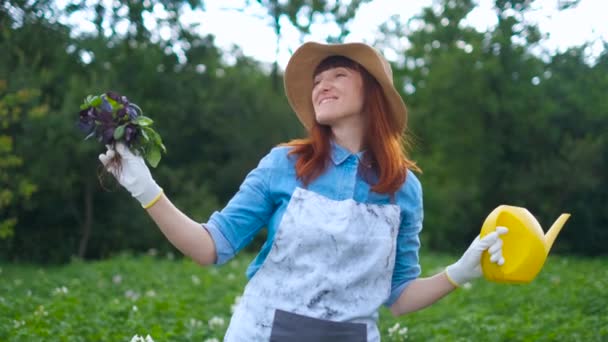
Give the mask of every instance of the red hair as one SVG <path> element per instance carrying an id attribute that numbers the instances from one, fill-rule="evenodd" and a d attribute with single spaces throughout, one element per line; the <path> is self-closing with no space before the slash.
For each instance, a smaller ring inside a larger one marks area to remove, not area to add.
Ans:
<path id="1" fill-rule="evenodd" d="M 377 81 L 359 64 L 345 57 L 333 56 L 322 61 L 315 70 L 314 75 L 331 68 L 344 67 L 357 71 L 362 75 L 365 96 L 363 112 L 367 114 L 367 127 L 364 137 L 364 144 L 367 149 L 366 161 L 370 162 L 378 176 L 377 182 L 371 186 L 371 190 L 378 193 L 396 193 L 405 181 L 408 169 L 421 172 L 417 165 L 407 157 L 406 148 L 408 144 L 406 137 L 398 128 L 393 116 L 389 112 L 389 107 L 381 87 Z M 295 167 L 297 176 L 306 185 L 319 176 L 327 167 L 330 161 L 331 145 L 330 141 L 332 136 L 331 127 L 327 125 L 322 125 L 315 121 L 309 132 L 309 137 L 302 139 L 296 139 L 284 144 L 293 147 L 289 154 L 298 156 Z"/>

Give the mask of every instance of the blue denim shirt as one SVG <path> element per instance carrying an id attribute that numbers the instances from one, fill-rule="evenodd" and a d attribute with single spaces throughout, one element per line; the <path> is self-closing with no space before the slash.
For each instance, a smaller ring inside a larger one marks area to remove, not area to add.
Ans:
<path id="1" fill-rule="evenodd" d="M 213 213 L 205 226 L 214 240 L 217 252 L 217 263 L 222 264 L 231 259 L 235 254 L 246 246 L 263 227 L 268 227 L 267 240 L 256 257 L 247 268 L 247 275 L 250 279 L 262 265 L 270 250 L 283 215 L 293 193 L 296 187 L 306 188 L 333 200 L 342 200 L 351 199 L 360 203 L 383 204 L 397 204 L 401 210 L 401 219 L 397 241 L 396 257 L 391 286 L 391 293 L 385 305 L 389 306 L 393 304 L 408 284 L 419 276 L 421 271 L 418 254 L 420 243 L 419 234 L 422 228 L 423 211 L 421 183 L 412 172 L 408 170 L 406 181 L 394 196 L 376 193 L 370 190 L 370 186 L 361 175 L 359 164 L 363 153 L 354 154 L 332 141 L 331 162 L 326 171 L 305 187 L 297 178 L 295 168 L 296 156 L 288 156 L 291 147 L 283 146 L 273 148 L 247 176 L 237 192 L 222 211 Z"/>

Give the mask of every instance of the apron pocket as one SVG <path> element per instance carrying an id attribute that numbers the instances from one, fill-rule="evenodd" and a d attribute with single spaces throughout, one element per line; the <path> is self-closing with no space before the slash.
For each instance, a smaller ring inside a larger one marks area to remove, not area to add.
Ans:
<path id="1" fill-rule="evenodd" d="M 321 342 L 367 342 L 367 324 L 361 323 L 337 322 L 313 318 L 276 309 L 271 332 L 270 342 L 308 342 L 312 341 Z"/>

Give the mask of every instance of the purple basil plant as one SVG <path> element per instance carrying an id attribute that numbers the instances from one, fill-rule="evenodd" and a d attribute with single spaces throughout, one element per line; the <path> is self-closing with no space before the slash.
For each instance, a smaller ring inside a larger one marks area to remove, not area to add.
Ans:
<path id="1" fill-rule="evenodd" d="M 152 128 L 153 120 L 143 115 L 141 108 L 136 104 L 129 101 L 127 97 L 113 91 L 109 91 L 97 96 L 89 95 L 80 107 L 78 127 L 86 136 L 85 140 L 95 138 L 105 145 L 115 146 L 117 142 L 123 142 L 132 152 L 142 155 L 152 167 L 156 167 L 160 161 L 162 152 L 166 153 L 166 149 L 159 134 Z"/>

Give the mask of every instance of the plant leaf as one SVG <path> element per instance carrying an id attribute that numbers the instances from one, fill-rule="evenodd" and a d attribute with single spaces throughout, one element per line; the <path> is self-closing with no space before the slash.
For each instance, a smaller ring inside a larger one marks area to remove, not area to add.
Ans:
<path id="1" fill-rule="evenodd" d="M 112 106 L 112 110 L 115 111 L 122 107 L 122 105 L 117 102 L 113 99 L 107 96 L 104 96 L 104 97 L 108 103 Z"/>
<path id="2" fill-rule="evenodd" d="M 86 140 L 87 140 L 95 136 L 96 134 L 95 130 L 94 130 L 83 139 Z"/>
<path id="3" fill-rule="evenodd" d="M 119 140 L 124 136 L 126 124 L 125 124 L 118 126 L 115 130 L 113 136 L 115 140 Z"/>
<path id="4" fill-rule="evenodd" d="M 152 167 L 156 168 L 161 158 L 161 152 L 157 146 L 152 144 L 149 144 L 147 150 L 146 148 L 146 153 L 145 157 L 148 162 Z"/>
<path id="5" fill-rule="evenodd" d="M 99 107 L 102 103 L 102 98 L 99 96 L 95 96 L 91 98 L 89 102 L 92 107 Z"/>
<path id="6" fill-rule="evenodd" d="M 140 130 L 145 142 L 146 142 L 146 143 L 150 141 L 150 139 L 147 133 L 146 134 L 146 130 L 142 129 Z"/>
<path id="7" fill-rule="evenodd" d="M 160 136 L 155 130 L 150 127 L 146 126 L 144 126 L 143 128 L 142 126 L 142 131 L 145 131 L 149 137 L 152 142 L 157 145 L 161 145 L 162 144 L 162 140 Z"/>
<path id="8" fill-rule="evenodd" d="M 140 126 L 150 126 L 153 122 L 153 120 L 147 117 L 141 115 L 135 118 L 134 123 Z"/>

